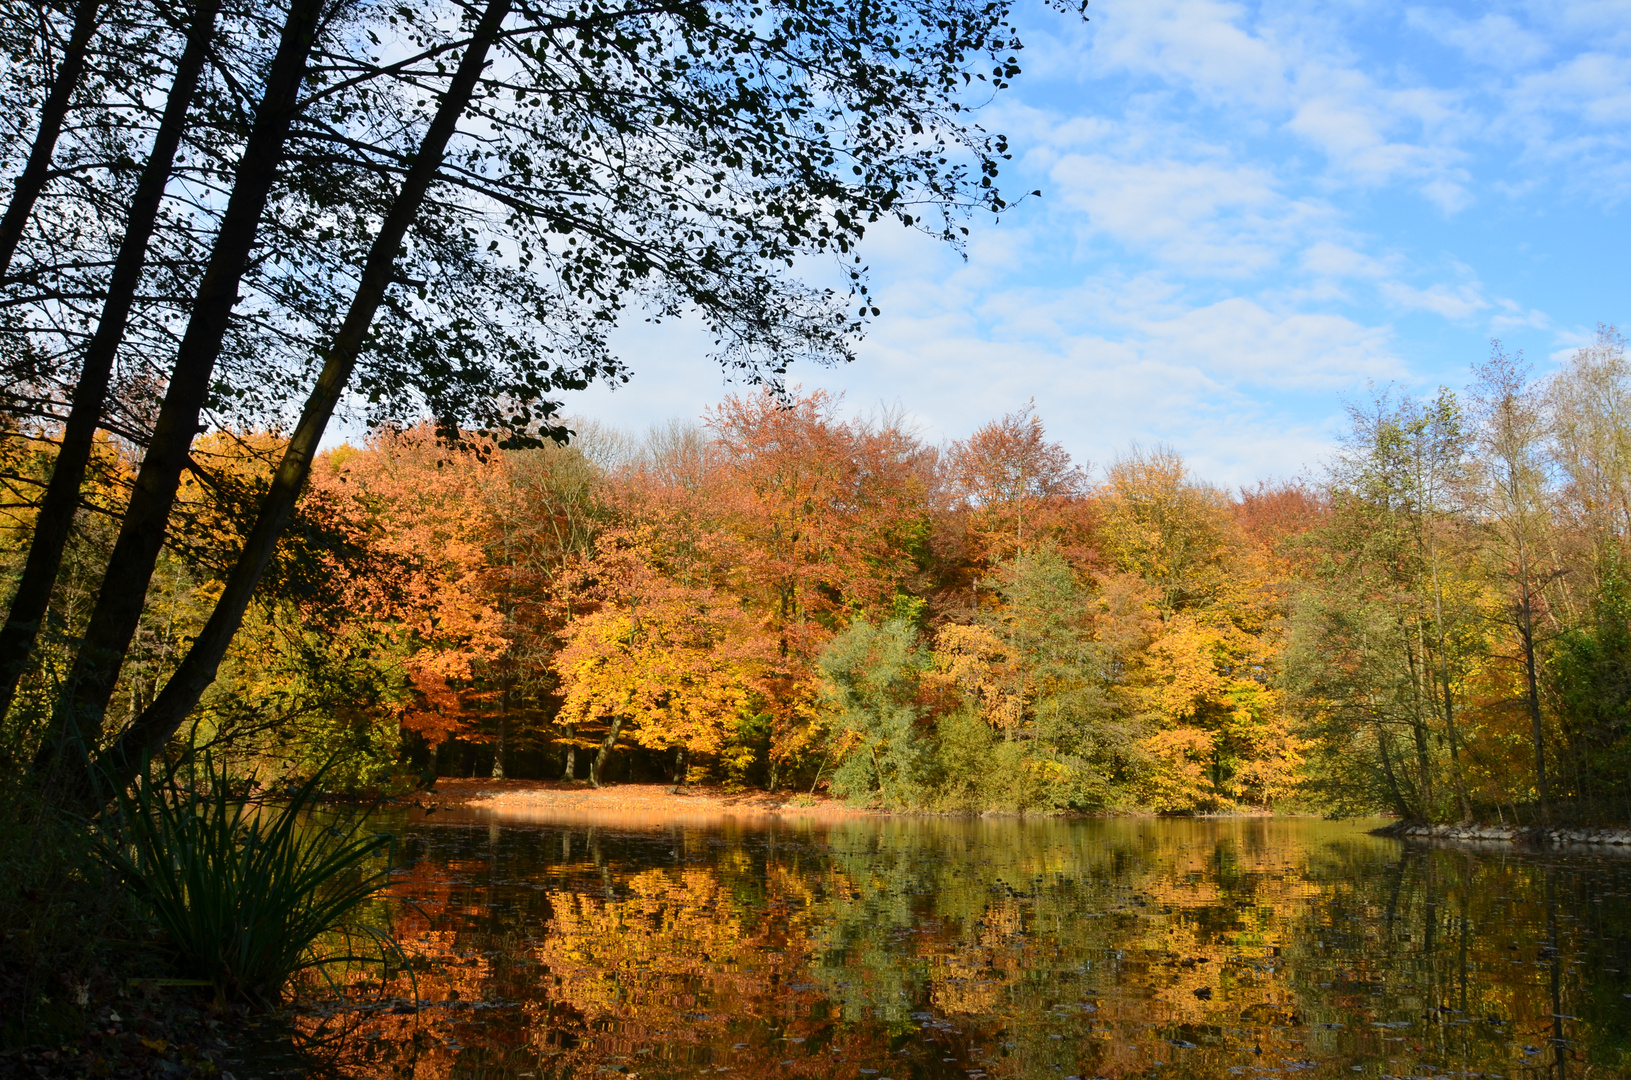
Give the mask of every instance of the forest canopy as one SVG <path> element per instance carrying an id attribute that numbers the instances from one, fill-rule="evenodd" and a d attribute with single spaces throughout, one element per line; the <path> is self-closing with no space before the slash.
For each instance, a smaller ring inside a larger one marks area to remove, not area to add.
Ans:
<path id="1" fill-rule="evenodd" d="M 1354 405 L 1340 450 L 1304 476 L 1228 491 L 1196 476 L 1169 448 L 1134 449 L 1096 468 L 1073 460 L 1030 408 L 937 447 L 888 412 L 865 418 L 785 382 L 793 363 L 845 363 L 878 308 L 859 245 L 884 225 L 961 245 L 971 213 L 1003 214 L 1008 141 L 974 119 L 1020 72 L 1021 45 L 1006 0 L 928 0 L 914 5 L 720 0 L 286 0 L 0 3 L 0 169 L 12 188 L 0 217 L 0 546 L 8 604 L 0 638 L 0 769 L 92 813 L 159 759 L 205 749 L 230 767 L 376 789 L 454 772 L 589 779 L 688 777 L 903 809 L 1194 813 L 1284 807 L 1436 819 L 1621 815 L 1631 807 L 1631 643 L 1624 568 L 1631 514 L 1624 341 L 1613 329 L 1544 378 L 1497 349 L 1462 389 L 1381 390 Z M 741 389 L 702 416 L 641 435 L 565 416 L 573 391 L 629 377 L 612 332 L 630 318 L 699 320 Z M 371 436 L 326 451 L 337 414 Z"/>
<path id="2" fill-rule="evenodd" d="M 1196 813 L 1272 808 L 1446 819 L 1616 814 L 1627 795 L 1631 653 L 1623 563 L 1631 516 L 1631 435 L 1620 400 L 1631 384 L 1623 339 L 1611 330 L 1542 380 L 1497 349 L 1464 389 L 1417 398 L 1386 388 L 1350 407 L 1350 432 L 1318 473 L 1231 491 L 1198 479 L 1172 450 L 1136 448 L 1096 469 L 1073 461 L 1030 406 L 945 445 L 930 445 L 895 413 L 858 414 L 824 392 L 733 394 L 699 418 L 633 434 L 583 418 L 566 446 L 507 447 L 479 432 L 452 438 L 428 424 L 386 429 L 318 456 L 300 514 L 221 669 L 180 738 L 258 767 L 304 774 L 337 757 L 344 783 L 366 788 L 425 781 L 431 774 L 704 781 L 790 793 L 825 791 L 858 804 L 891 809 Z M 133 717 L 176 663 L 220 587 L 211 559 L 234 529 L 199 488 L 183 497 L 190 523 L 167 548 L 112 711 Z M 280 446 L 274 435 L 220 433 L 199 445 L 214 474 L 263 483 Z M 68 637 L 98 565 L 93 527 L 68 575 L 61 617 Z M 24 751 L 38 737 L 21 706 L 8 722 L 7 744 Z M 133 465 L 111 441 L 101 448 L 109 475 Z M 25 680 L 25 695 L 49 693 L 49 666 Z M 26 515 L 14 512 L 9 538 L 26 536 Z"/>

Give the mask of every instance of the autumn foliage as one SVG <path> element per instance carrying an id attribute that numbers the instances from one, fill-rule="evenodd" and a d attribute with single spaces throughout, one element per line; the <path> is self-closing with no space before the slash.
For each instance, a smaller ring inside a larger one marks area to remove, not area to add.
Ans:
<path id="1" fill-rule="evenodd" d="M 672 424 L 640 439 L 584 423 L 569 446 L 510 452 L 477 436 L 450 443 L 427 425 L 329 451 L 316 469 L 306 511 L 345 543 L 319 556 L 340 610 L 316 651 L 363 640 L 383 694 L 371 708 L 398 736 L 372 740 L 381 770 L 562 776 L 604 783 L 621 777 L 712 780 L 730 785 L 830 790 L 858 802 L 897 806 L 1192 810 L 1275 803 L 1292 795 L 1301 748 L 1270 678 L 1280 653 L 1285 597 L 1274 585 L 1276 542 L 1303 524 L 1292 512 L 1264 510 L 1273 493 L 1238 499 L 1192 480 L 1170 454 L 1126 458 L 1095 477 L 1052 440 L 1033 408 L 998 419 L 951 446 L 934 447 L 892 415 L 854 418 L 819 391 L 783 400 L 765 393 L 726 398 L 694 425 Z M 244 678 L 265 663 L 275 617 L 239 643 Z M 297 598 L 284 601 L 284 625 L 317 621 Z"/>
<path id="2" fill-rule="evenodd" d="M 1631 383 L 1620 340 L 1610 333 L 1548 382 L 1524 385 L 1515 364 L 1498 356 L 1465 399 L 1445 389 L 1428 403 L 1385 396 L 1354 413 L 1354 430 L 1321 475 L 1229 491 L 1199 480 L 1170 449 L 1135 449 L 1096 467 L 1073 461 L 1030 405 L 955 442 L 932 446 L 895 414 L 857 415 L 827 393 L 729 396 L 694 423 L 674 422 L 639 437 L 580 420 L 568 445 L 514 451 L 475 433 L 452 439 L 428 426 L 378 433 L 324 454 L 254 610 L 186 737 L 259 768 L 307 773 L 324 760 L 350 785 L 426 784 L 446 774 L 713 783 L 781 792 L 824 792 L 877 808 L 1020 812 L 1134 810 L 1182 813 L 1296 806 L 1430 818 L 1537 818 L 1612 806 L 1628 754 L 1625 482 L 1621 423 L 1602 387 Z M 139 713 L 197 632 L 240 524 L 282 446 L 274 435 L 219 433 L 201 441 L 114 709 Z M 42 665 L 25 689 L 45 702 L 84 615 L 88 580 L 109 538 L 92 515 L 68 571 Z M 129 482 L 129 462 L 111 441 L 98 458 L 99 500 L 116 510 Z"/>

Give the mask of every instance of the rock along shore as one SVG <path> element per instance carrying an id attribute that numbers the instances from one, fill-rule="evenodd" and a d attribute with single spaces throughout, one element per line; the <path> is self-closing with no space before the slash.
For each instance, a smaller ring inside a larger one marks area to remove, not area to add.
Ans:
<path id="1" fill-rule="evenodd" d="M 1373 835 L 1421 839 L 1513 843 L 1540 846 L 1563 845 L 1608 845 L 1631 849 L 1631 829 L 1605 828 L 1530 828 L 1506 825 L 1483 825 L 1475 824 L 1441 825 L 1401 822 L 1373 831 Z"/>

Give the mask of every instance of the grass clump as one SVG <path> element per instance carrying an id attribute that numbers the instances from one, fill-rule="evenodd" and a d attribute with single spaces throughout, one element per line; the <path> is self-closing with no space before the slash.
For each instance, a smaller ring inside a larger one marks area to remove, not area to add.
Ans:
<path id="1" fill-rule="evenodd" d="M 178 974 L 213 985 L 219 1002 L 242 1001 L 267 1008 L 278 1003 L 289 981 L 303 971 L 395 952 L 386 934 L 355 919 L 359 907 L 388 882 L 390 836 L 364 833 L 365 813 L 338 824 L 322 824 L 311 814 L 325 769 L 295 788 L 285 800 L 275 805 L 249 799 L 227 770 L 206 757 L 160 779 L 146 771 L 106 817 L 96 850 L 165 934 Z M 373 956 L 353 956 L 347 943 L 359 937 L 372 942 Z"/>

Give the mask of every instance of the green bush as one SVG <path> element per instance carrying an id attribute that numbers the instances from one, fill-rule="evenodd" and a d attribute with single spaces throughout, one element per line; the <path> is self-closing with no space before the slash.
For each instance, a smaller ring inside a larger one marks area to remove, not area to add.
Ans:
<path id="1" fill-rule="evenodd" d="M 347 942 L 359 936 L 373 944 L 373 955 L 393 949 L 383 932 L 353 919 L 359 906 L 387 883 L 390 859 L 376 860 L 392 843 L 387 835 L 364 834 L 365 813 L 339 825 L 318 823 L 310 814 L 324 770 L 297 787 L 281 806 L 258 804 L 233 793 L 246 787 L 206 757 L 200 765 L 189 765 L 179 774 L 156 780 L 148 771 L 118 803 L 103 825 L 97 849 L 163 931 L 181 975 L 210 982 L 221 1001 L 237 999 L 268 1007 L 278 1002 L 287 983 L 300 971 L 361 959 L 346 947 L 324 948 L 322 942 L 334 934 Z"/>
<path id="2" fill-rule="evenodd" d="M 830 642 L 817 661 L 823 677 L 821 704 L 845 750 L 830 779 L 833 793 L 856 804 L 891 809 L 920 808 L 927 803 L 936 781 L 935 745 L 927 717 L 916 699 L 919 675 L 929 661 L 918 648 L 916 631 L 906 622 L 893 619 L 879 626 L 859 619 Z"/>

